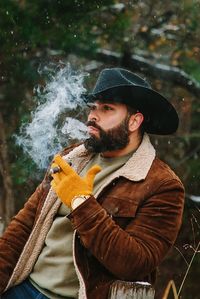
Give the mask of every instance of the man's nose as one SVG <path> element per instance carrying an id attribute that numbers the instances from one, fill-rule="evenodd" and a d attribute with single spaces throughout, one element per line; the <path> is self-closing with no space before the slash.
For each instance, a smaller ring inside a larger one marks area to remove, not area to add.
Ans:
<path id="1" fill-rule="evenodd" d="M 99 121 L 99 115 L 97 109 L 95 110 L 90 111 L 88 116 L 88 120 L 97 121 Z"/>

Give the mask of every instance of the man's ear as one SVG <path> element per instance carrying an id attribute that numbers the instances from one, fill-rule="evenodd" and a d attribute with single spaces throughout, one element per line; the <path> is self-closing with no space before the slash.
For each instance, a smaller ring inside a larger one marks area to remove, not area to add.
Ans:
<path id="1" fill-rule="evenodd" d="M 138 112 L 139 113 L 133 114 L 131 115 L 129 121 L 129 131 L 132 132 L 136 131 L 141 125 L 144 119 L 144 117 L 142 113 Z"/>

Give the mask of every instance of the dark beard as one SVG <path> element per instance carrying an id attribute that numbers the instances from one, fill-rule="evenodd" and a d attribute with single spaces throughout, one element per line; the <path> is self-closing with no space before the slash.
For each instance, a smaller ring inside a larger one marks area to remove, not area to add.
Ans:
<path id="1" fill-rule="evenodd" d="M 85 148 L 90 152 L 99 153 L 101 153 L 109 151 L 113 151 L 122 149 L 129 144 L 129 137 L 128 124 L 130 116 L 126 116 L 126 117 L 118 126 L 111 129 L 107 131 L 105 131 L 100 127 L 93 121 L 89 121 L 87 122 L 87 126 L 91 125 L 92 126 L 98 129 L 99 129 L 99 137 L 93 136 L 92 136 L 84 141 Z"/>

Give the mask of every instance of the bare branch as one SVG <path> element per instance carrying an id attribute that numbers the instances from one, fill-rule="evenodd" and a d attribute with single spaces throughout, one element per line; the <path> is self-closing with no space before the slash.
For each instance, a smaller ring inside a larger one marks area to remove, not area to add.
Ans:
<path id="1" fill-rule="evenodd" d="M 108 50 L 104 49 L 98 49 L 94 55 L 94 59 L 102 61 L 108 64 L 121 65 L 130 69 L 134 71 L 142 72 L 143 74 L 150 75 L 155 78 L 160 78 L 158 79 L 166 80 L 184 87 L 193 94 L 200 97 L 200 83 L 190 77 L 187 73 L 180 69 L 176 67 L 166 65 L 157 63 L 153 63 L 149 60 L 141 56 L 135 55 L 128 55 L 128 53 L 125 55 L 121 53 Z M 87 50 L 83 52 L 87 55 Z"/>

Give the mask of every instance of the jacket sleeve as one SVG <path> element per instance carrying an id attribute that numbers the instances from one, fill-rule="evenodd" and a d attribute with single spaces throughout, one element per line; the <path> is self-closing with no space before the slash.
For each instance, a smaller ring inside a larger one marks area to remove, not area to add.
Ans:
<path id="1" fill-rule="evenodd" d="M 38 204 L 43 200 L 44 196 L 47 191 L 47 184 L 43 181 L 32 195 L 25 204 L 23 209 L 19 211 L 19 212 L 11 221 L 3 235 L 0 239 L 0 293 L 2 293 L 6 286 L 8 282 L 16 264 L 32 230 L 35 221 L 36 213 L 38 208 Z"/>
<path id="2" fill-rule="evenodd" d="M 0 295 L 7 285 L 8 282 L 16 265 L 24 247 L 27 241 L 34 226 L 36 219 L 37 215 L 40 213 L 42 206 L 50 188 L 49 167 L 42 182 L 28 200 L 24 206 L 24 207 L 12 220 L 3 235 L 0 239 Z M 60 153 L 62 156 L 67 154 L 76 146 L 76 144 L 66 148 Z"/>
<path id="3" fill-rule="evenodd" d="M 124 280 L 129 280 L 142 279 L 153 271 L 161 262 L 175 241 L 181 224 L 184 198 L 184 190 L 182 185 L 176 178 L 162 183 L 157 192 L 143 202 L 138 208 L 137 212 L 125 229 L 120 228 L 101 205 L 97 202 L 95 198 L 91 197 L 72 212 L 69 216 L 73 226 L 77 231 L 84 246 L 112 273 L 119 279 Z"/>

